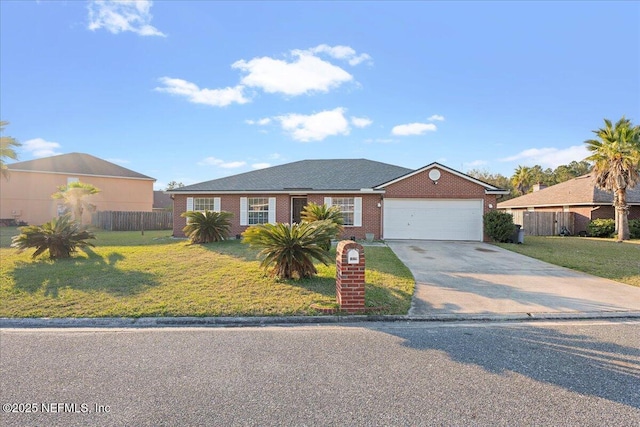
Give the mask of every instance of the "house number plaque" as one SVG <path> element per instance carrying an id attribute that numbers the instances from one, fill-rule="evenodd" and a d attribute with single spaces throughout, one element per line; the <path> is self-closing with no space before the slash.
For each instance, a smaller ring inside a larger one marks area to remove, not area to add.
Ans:
<path id="1" fill-rule="evenodd" d="M 358 264 L 359 262 L 359 251 L 355 249 L 350 249 L 347 253 L 347 259 L 348 264 Z"/>

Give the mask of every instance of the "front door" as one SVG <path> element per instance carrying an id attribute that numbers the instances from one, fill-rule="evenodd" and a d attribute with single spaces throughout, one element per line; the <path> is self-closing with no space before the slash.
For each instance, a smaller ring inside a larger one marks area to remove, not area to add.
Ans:
<path id="1" fill-rule="evenodd" d="M 292 197 L 292 212 L 291 216 L 292 220 L 292 223 L 301 223 L 301 213 L 303 209 L 307 203 L 307 197 Z"/>

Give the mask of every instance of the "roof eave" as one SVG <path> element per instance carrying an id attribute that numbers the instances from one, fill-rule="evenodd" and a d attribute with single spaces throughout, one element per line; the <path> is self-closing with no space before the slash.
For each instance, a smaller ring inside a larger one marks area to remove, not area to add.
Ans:
<path id="1" fill-rule="evenodd" d="M 165 191 L 166 194 L 178 195 L 201 194 L 213 195 L 214 194 L 289 194 L 293 195 L 316 194 L 385 194 L 384 190 L 365 189 L 349 190 L 337 190 L 327 189 L 325 190 L 223 190 L 175 190 Z"/>

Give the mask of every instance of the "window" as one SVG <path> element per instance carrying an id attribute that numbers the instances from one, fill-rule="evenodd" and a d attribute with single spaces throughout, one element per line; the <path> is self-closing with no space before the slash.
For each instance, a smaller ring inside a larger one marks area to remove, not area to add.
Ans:
<path id="1" fill-rule="evenodd" d="M 269 222 L 269 198 L 248 198 L 247 205 L 248 203 L 248 225 L 264 224 Z"/>
<path id="2" fill-rule="evenodd" d="M 328 206 L 338 206 L 343 214 L 343 224 L 346 226 L 362 227 L 362 197 L 325 197 L 324 203 Z"/>
<path id="3" fill-rule="evenodd" d="M 67 185 L 74 182 L 79 182 L 79 178 L 77 177 L 67 177 Z"/>
<path id="4" fill-rule="evenodd" d="M 193 210 L 196 211 L 213 211 L 215 210 L 214 205 L 214 198 L 210 197 L 212 198 L 194 198 L 194 205 Z"/>
<path id="5" fill-rule="evenodd" d="M 346 226 L 354 226 L 354 197 L 340 197 L 338 198 L 332 198 L 332 205 L 339 207 L 342 213 L 343 217 L 343 224 Z"/>

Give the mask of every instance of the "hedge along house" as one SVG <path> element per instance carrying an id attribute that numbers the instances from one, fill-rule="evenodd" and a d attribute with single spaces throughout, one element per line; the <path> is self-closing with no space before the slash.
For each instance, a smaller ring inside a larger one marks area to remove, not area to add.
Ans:
<path id="1" fill-rule="evenodd" d="M 186 211 L 222 210 L 233 213 L 231 235 L 239 235 L 251 225 L 266 223 L 300 223 L 303 207 L 311 202 L 340 207 L 344 218 L 344 238 L 358 238 L 461 240 L 482 241 L 484 237 L 482 216 L 484 212 L 496 208 L 497 196 L 508 192 L 437 163 L 415 170 L 364 159 L 340 159 L 336 160 L 305 160 L 240 174 L 175 189 L 167 192 L 174 198 L 174 236 L 182 237 L 186 220 L 179 215 Z"/>
<path id="2" fill-rule="evenodd" d="M 613 205 L 613 193 L 602 190 L 596 187 L 593 176 L 588 174 L 497 204 L 499 209 L 509 213 L 524 212 L 567 212 L 573 213 L 573 229 L 569 230 L 574 234 L 585 233 L 590 221 L 596 219 L 615 219 L 615 209 Z M 629 208 L 628 219 L 640 218 L 640 184 L 631 189 L 627 189 L 626 197 Z"/>

